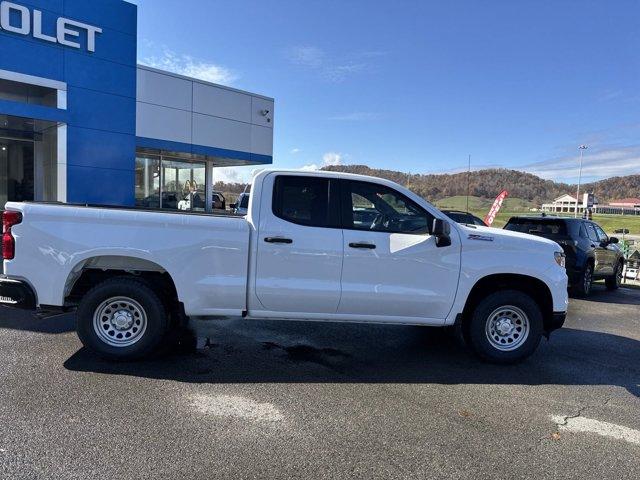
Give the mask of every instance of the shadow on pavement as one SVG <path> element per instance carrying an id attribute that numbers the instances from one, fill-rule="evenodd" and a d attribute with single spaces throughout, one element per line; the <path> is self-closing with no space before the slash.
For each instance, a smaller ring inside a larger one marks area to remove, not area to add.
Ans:
<path id="1" fill-rule="evenodd" d="M 131 363 L 115 363 L 104 360 L 83 348 L 64 363 L 68 370 L 200 383 L 410 383 L 433 384 L 607 385 L 623 387 L 640 398 L 640 342 L 626 337 L 581 330 L 563 329 L 553 334 L 550 343 L 544 339 L 535 355 L 518 366 L 499 366 L 482 363 L 473 356 L 455 339 L 425 327 L 373 326 L 305 323 L 251 322 L 247 320 L 214 327 L 208 336 L 215 340 L 205 348 L 187 353 L 173 353 L 156 359 Z"/>
<path id="2" fill-rule="evenodd" d="M 598 284 L 594 285 L 590 295 L 582 300 L 608 304 L 640 305 L 640 295 L 638 290 L 623 286 L 617 290 L 613 291 L 608 291 L 604 285 Z"/>
<path id="3" fill-rule="evenodd" d="M 74 314 L 66 314 L 44 319 L 37 318 L 32 312 L 25 311 L 4 307 L 0 307 L 0 329 L 5 329 L 18 330 L 50 334 L 59 334 L 76 331 L 75 318 Z"/>

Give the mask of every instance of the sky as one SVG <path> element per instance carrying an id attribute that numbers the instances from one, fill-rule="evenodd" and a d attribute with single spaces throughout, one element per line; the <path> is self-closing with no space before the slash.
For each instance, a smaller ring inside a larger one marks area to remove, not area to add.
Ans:
<path id="1" fill-rule="evenodd" d="M 579 146 L 585 144 L 583 181 L 640 172 L 640 0 L 496 0 L 484 1 L 280 0 L 271 2 L 247 0 L 139 0 L 138 58 L 141 63 L 275 98 L 274 167 L 313 168 L 334 164 L 359 164 L 414 173 L 442 173 L 464 171 L 470 154 L 473 169 L 500 167 L 527 171 L 548 179 L 573 183 L 578 179 Z M 247 180 L 250 168 L 222 171 L 225 180 Z"/>

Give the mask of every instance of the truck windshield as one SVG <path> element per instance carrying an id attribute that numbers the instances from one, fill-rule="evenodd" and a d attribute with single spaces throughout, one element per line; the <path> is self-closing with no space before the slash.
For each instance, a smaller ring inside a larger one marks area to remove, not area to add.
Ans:
<path id="1" fill-rule="evenodd" d="M 506 230 L 515 231 L 523 233 L 545 236 L 567 236 L 567 230 L 565 221 L 558 219 L 542 219 L 520 218 L 511 218 L 505 227 Z"/>

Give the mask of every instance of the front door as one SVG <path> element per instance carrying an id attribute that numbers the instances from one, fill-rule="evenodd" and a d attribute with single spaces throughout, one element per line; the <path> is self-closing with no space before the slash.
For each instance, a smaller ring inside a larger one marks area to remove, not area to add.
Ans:
<path id="1" fill-rule="evenodd" d="M 412 318 L 445 319 L 455 299 L 460 268 L 460 240 L 454 235 L 451 246 L 439 248 L 429 230 L 434 218 L 431 214 L 404 195 L 391 188 L 380 184 L 360 181 L 342 181 L 342 204 L 344 236 L 344 257 L 342 277 L 342 296 L 338 310 L 340 314 L 352 314 L 362 316 L 383 316 L 399 322 Z"/>
<path id="2" fill-rule="evenodd" d="M 340 281 L 343 257 L 343 236 L 339 224 L 339 211 L 334 202 L 338 200 L 336 190 L 337 182 L 311 174 L 307 175 L 272 174 L 264 180 L 257 241 L 257 255 L 255 289 L 257 298 L 264 309 L 270 312 L 291 312 L 335 314 L 340 300 Z"/>
<path id="3" fill-rule="evenodd" d="M 591 245 L 594 250 L 595 263 L 594 268 L 594 273 L 596 276 L 600 276 L 609 274 L 609 266 L 608 253 L 605 247 L 601 243 L 600 237 L 598 235 L 595 224 L 591 222 L 585 222 L 585 226 Z"/>
<path id="4" fill-rule="evenodd" d="M 594 224 L 595 229 L 600 241 L 600 244 L 604 251 L 603 253 L 605 258 L 606 266 L 604 273 L 607 275 L 611 275 L 613 274 L 617 259 L 617 254 L 616 247 L 610 243 L 608 235 L 604 232 L 600 226 L 596 224 Z"/>

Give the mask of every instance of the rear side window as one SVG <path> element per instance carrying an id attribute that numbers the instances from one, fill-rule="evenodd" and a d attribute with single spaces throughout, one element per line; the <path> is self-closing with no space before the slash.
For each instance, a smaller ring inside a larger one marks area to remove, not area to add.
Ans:
<path id="1" fill-rule="evenodd" d="M 330 179 L 307 176 L 277 176 L 275 183 L 273 201 L 273 212 L 275 216 L 290 222 L 301 225 L 315 227 L 337 227 L 337 209 L 330 210 L 329 206 L 330 198 Z"/>
<path id="2" fill-rule="evenodd" d="M 505 228 L 507 230 L 542 236 L 567 236 L 567 229 L 566 224 L 563 220 L 557 219 L 539 219 L 517 218 L 511 218 Z"/>

